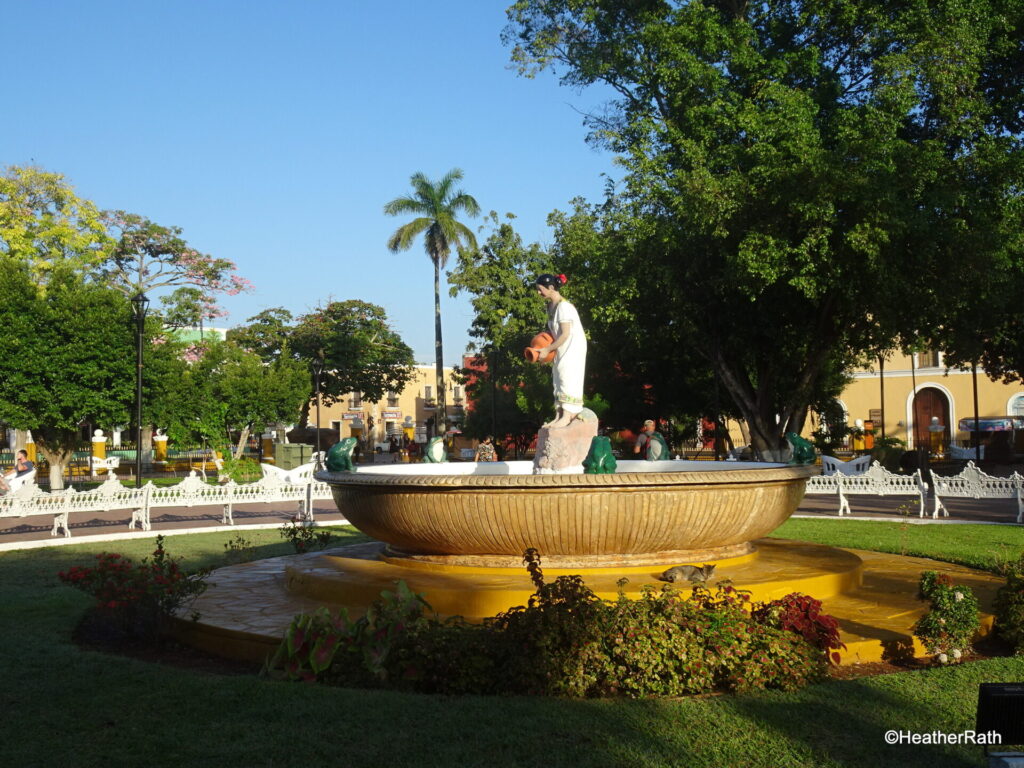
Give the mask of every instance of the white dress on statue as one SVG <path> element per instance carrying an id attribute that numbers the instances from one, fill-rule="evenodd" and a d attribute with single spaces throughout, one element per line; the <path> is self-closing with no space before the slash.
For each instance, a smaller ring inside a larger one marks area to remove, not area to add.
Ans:
<path id="1" fill-rule="evenodd" d="M 562 323 L 570 323 L 569 339 L 556 350 L 556 358 L 553 364 L 553 387 L 555 400 L 567 413 L 579 413 L 583 408 L 583 390 L 587 345 L 587 341 L 576 309 L 571 303 L 563 299 L 555 306 L 554 313 L 549 315 L 548 329 L 554 339 L 558 338 Z"/>

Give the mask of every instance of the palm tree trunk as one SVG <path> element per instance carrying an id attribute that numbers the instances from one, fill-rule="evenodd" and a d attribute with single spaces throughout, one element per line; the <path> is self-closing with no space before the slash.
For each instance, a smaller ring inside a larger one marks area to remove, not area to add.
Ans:
<path id="1" fill-rule="evenodd" d="M 437 409 L 435 420 L 436 433 L 443 436 L 447 429 L 445 397 L 446 392 L 443 365 L 443 350 L 440 299 L 440 269 L 439 258 L 435 255 L 433 259 L 434 271 L 435 325 L 435 352 Z"/>

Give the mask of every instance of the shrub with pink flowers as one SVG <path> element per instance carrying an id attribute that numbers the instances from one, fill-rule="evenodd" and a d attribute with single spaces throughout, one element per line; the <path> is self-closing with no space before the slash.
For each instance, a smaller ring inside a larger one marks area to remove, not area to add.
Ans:
<path id="1" fill-rule="evenodd" d="M 181 558 L 170 558 L 164 547 L 164 536 L 158 536 L 152 557 L 136 563 L 119 553 L 102 553 L 97 555 L 95 566 L 74 566 L 58 575 L 62 582 L 92 595 L 96 601 L 94 610 L 116 624 L 122 632 L 135 637 L 155 637 L 165 632 L 169 618 L 191 603 L 205 591 L 207 570 L 188 575 L 180 566 Z"/>

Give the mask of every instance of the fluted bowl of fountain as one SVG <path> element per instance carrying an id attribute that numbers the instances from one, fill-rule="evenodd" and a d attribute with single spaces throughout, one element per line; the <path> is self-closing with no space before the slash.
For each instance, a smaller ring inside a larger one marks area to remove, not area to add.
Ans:
<path id="1" fill-rule="evenodd" d="M 710 560 L 744 555 L 754 550 L 751 542 L 773 531 L 795 511 L 803 497 L 806 479 L 819 471 L 815 467 L 753 462 L 675 461 L 620 461 L 614 474 L 533 474 L 532 462 L 407 464 L 361 467 L 351 472 L 319 472 L 317 479 L 329 484 L 339 510 L 357 529 L 387 544 L 390 555 L 457 565 L 508 565 L 517 564 L 528 547 L 543 552 L 548 565 L 610 566 Z"/>

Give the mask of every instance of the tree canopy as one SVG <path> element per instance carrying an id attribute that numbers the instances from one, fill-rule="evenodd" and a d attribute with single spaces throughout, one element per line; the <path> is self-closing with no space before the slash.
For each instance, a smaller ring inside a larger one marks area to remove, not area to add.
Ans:
<path id="1" fill-rule="evenodd" d="M 572 262 L 583 277 L 598 273 L 605 300 L 600 317 L 621 328 L 634 323 L 647 332 L 637 342 L 647 359 L 666 354 L 658 346 L 667 334 L 710 366 L 749 425 L 755 449 L 773 456 L 784 432 L 801 428 L 807 408 L 837 371 L 922 332 L 952 281 L 1020 262 L 1014 232 L 1019 231 L 1021 64 L 1022 5 L 1011 0 L 951 1 L 905 5 L 847 0 L 796 0 L 787 3 L 648 0 L 522 0 L 510 7 L 506 38 L 523 75 L 557 68 L 564 84 L 580 88 L 602 82 L 617 94 L 602 113 L 589 116 L 590 140 L 619 154 L 625 174 L 620 189 L 600 206 L 581 205 L 557 221 L 558 258 Z M 638 306 L 660 308 L 660 314 L 638 312 Z"/>
<path id="2" fill-rule="evenodd" d="M 307 378 L 306 399 L 302 406 L 300 425 L 305 426 L 308 421 L 309 402 L 315 392 L 311 366 L 314 360 L 322 360 L 321 392 L 325 403 L 332 404 L 352 392 L 361 392 L 369 401 L 379 401 L 387 391 L 401 391 L 412 378 L 414 360 L 412 350 L 390 326 L 384 309 L 376 305 L 356 300 L 332 302 L 293 321 L 290 313 L 282 308 L 268 309 L 249 319 L 247 325 L 231 330 L 229 339 L 260 356 L 267 364 L 288 357 L 302 362 Z"/>
<path id="3" fill-rule="evenodd" d="M 16 428 L 32 430 L 34 438 L 50 465 L 51 488 L 63 488 L 63 471 L 79 443 L 81 425 L 86 422 L 109 425 L 126 423 L 133 390 L 134 358 L 129 304 L 121 294 L 101 285 L 87 282 L 66 263 L 50 268 L 45 292 L 37 283 L 28 263 L 6 265 L 0 272 L 0 372 L 0 419 Z"/>

